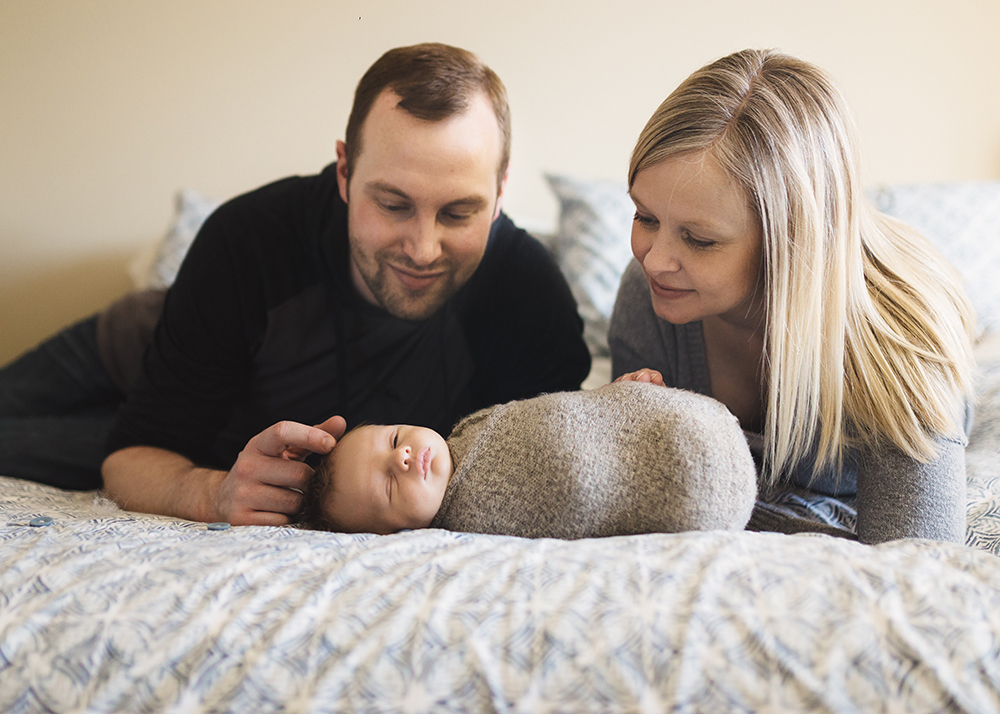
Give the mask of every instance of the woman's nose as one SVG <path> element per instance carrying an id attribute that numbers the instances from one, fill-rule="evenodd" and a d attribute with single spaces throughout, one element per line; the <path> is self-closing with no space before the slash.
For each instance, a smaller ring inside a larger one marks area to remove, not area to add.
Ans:
<path id="1" fill-rule="evenodd" d="M 650 244 L 649 249 L 640 261 L 648 274 L 676 272 L 680 270 L 680 262 L 677 256 L 676 247 L 673 242 L 665 237 L 659 237 Z"/>
<path id="2" fill-rule="evenodd" d="M 676 247 L 668 234 L 664 233 L 662 229 L 655 232 L 643 229 L 637 225 L 633 227 L 631 235 L 631 247 L 634 256 L 649 274 L 661 272 L 677 272 L 680 268 L 680 263 L 676 255 Z"/>

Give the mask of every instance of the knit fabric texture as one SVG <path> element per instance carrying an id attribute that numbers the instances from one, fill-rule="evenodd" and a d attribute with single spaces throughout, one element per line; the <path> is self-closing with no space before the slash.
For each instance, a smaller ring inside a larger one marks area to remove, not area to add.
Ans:
<path id="1" fill-rule="evenodd" d="M 643 383 L 625 382 L 587 391 L 554 393 L 481 410 L 460 421 L 448 439 L 456 469 L 432 526 L 456 531 L 567 539 L 692 530 L 742 529 L 749 519 L 756 495 L 756 469 L 746 441 L 736 419 L 719 401 L 691 392 Z"/>

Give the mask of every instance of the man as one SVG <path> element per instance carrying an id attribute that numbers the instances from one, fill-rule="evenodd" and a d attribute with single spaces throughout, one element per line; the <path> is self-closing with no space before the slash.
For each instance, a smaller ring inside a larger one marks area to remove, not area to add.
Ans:
<path id="1" fill-rule="evenodd" d="M 295 519 L 312 472 L 305 458 L 329 452 L 347 425 L 365 421 L 414 423 L 447 432 L 459 417 L 484 406 L 547 392 L 578 388 L 590 365 L 574 303 L 564 279 L 542 247 L 500 213 L 509 160 L 510 126 L 505 91 L 497 76 L 466 50 L 429 43 L 389 51 L 368 70 L 358 87 L 344 142 L 337 142 L 337 162 L 316 176 L 288 178 L 239 197 L 220 207 L 203 226 L 168 295 L 141 373 L 110 436 L 102 473 L 107 494 L 125 508 L 206 521 L 279 526 Z"/>

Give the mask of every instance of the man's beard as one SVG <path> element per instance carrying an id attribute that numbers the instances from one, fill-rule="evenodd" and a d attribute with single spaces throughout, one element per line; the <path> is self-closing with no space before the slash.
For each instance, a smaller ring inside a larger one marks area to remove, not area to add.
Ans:
<path id="1" fill-rule="evenodd" d="M 409 320 L 420 320 L 427 319 L 441 308 L 444 304 L 462 286 L 457 280 L 457 269 L 452 261 L 444 259 L 422 269 L 414 266 L 408 258 L 389 249 L 378 251 L 371 257 L 358 250 L 351 244 L 351 257 L 369 290 L 374 296 L 381 307 L 394 316 Z M 404 286 L 393 273 L 389 263 L 416 272 L 442 273 L 429 287 L 421 290 L 411 290 Z"/>

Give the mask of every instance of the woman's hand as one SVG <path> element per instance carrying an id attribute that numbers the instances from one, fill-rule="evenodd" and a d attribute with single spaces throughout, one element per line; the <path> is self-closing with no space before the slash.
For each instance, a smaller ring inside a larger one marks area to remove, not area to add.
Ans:
<path id="1" fill-rule="evenodd" d="M 623 374 L 614 381 L 615 383 L 628 381 L 639 382 L 645 382 L 655 384 L 661 386 L 665 386 L 661 373 L 656 370 L 645 368 L 634 372 Z"/>

